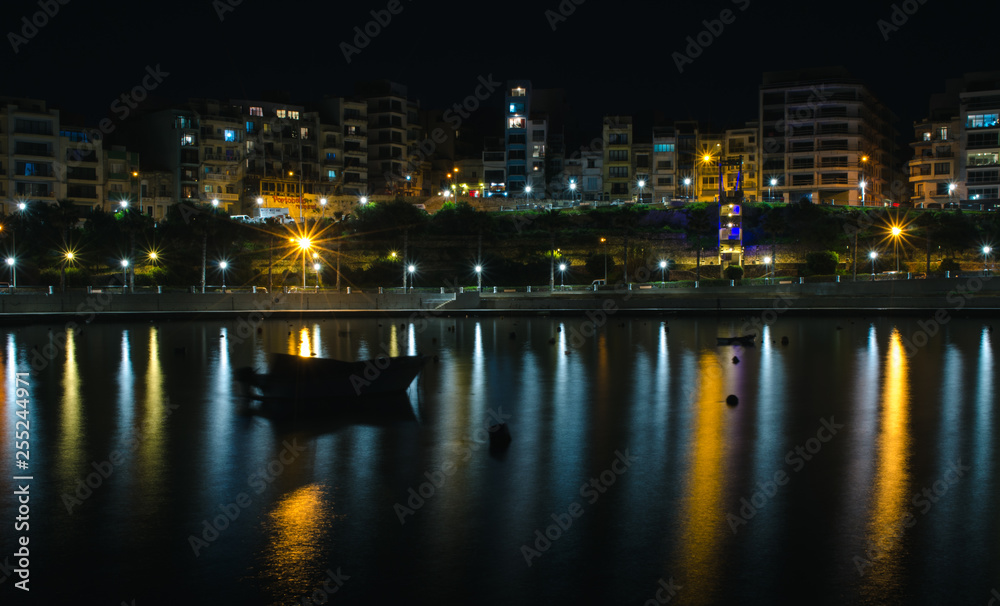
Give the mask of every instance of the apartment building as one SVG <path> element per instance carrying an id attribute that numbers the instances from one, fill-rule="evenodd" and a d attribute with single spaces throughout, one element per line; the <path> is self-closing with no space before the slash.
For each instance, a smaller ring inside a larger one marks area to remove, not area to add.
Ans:
<path id="1" fill-rule="evenodd" d="M 676 131 L 674 127 L 654 127 L 652 135 L 653 141 L 653 148 L 651 161 L 652 165 L 650 178 L 652 201 L 666 204 L 681 195 L 677 179 L 676 136 Z"/>
<path id="2" fill-rule="evenodd" d="M 897 168 L 901 153 L 896 144 L 895 116 L 866 87 L 841 68 L 765 74 L 760 91 L 759 117 L 762 157 L 761 176 L 773 192 L 787 202 L 806 200 L 816 203 L 844 205 L 879 205 L 903 201 L 909 192 L 890 190 L 890 184 L 903 179 Z"/>
<path id="3" fill-rule="evenodd" d="M 31 200 L 54 203 L 58 197 L 61 178 L 67 171 L 61 156 L 60 119 L 59 110 L 48 107 L 45 101 L 19 98 L 0 98 L 0 191 L 3 195 L 5 215 L 16 210 L 19 203 Z"/>
<path id="4" fill-rule="evenodd" d="M 726 191 L 741 190 L 746 201 L 754 202 L 760 199 L 759 163 L 760 159 L 758 145 L 759 129 L 756 123 L 749 123 L 744 128 L 730 129 L 725 132 L 725 155 L 731 159 L 742 159 L 742 164 L 738 166 L 726 166 L 724 172 L 725 181 L 724 186 Z"/>
<path id="5" fill-rule="evenodd" d="M 604 120 L 602 138 L 604 144 L 603 155 L 603 196 L 606 201 L 627 200 L 631 196 L 634 176 L 633 168 L 632 145 L 634 140 L 633 133 L 633 120 L 631 116 L 607 116 Z"/>
<path id="6" fill-rule="evenodd" d="M 963 162 L 958 168 L 958 182 L 964 182 L 968 200 L 972 202 L 989 200 L 994 201 L 1000 200 L 1000 72 L 979 74 L 971 74 L 965 77 L 966 84 L 960 96 L 960 151 Z"/>
<path id="7" fill-rule="evenodd" d="M 393 194 L 397 192 L 400 182 L 405 182 L 410 157 L 417 151 L 415 145 L 419 141 L 411 141 L 410 119 L 417 120 L 415 109 L 407 98 L 407 88 L 403 85 L 387 81 L 377 81 L 357 84 L 358 97 L 367 104 L 369 188 L 372 193 L 383 194 Z"/>
<path id="8" fill-rule="evenodd" d="M 513 80 L 507 82 L 507 92 L 505 102 L 505 124 L 506 178 L 507 176 L 506 191 L 511 195 L 524 195 L 525 187 L 529 185 L 528 138 L 529 129 L 528 124 L 531 114 L 531 81 Z"/>

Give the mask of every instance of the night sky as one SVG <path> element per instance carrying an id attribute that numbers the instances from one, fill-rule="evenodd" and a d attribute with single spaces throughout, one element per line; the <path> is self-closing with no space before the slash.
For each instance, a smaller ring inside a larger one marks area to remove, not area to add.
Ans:
<path id="1" fill-rule="evenodd" d="M 499 80 L 527 78 L 538 88 L 566 88 L 568 102 L 587 138 L 599 133 L 601 115 L 617 113 L 659 115 L 667 119 L 696 119 L 723 127 L 755 119 L 761 72 L 842 64 L 870 86 L 899 115 L 902 140 L 909 140 L 912 121 L 925 115 L 930 94 L 944 89 L 944 80 L 966 72 L 1000 69 L 996 25 L 1000 10 L 996 2 L 955 3 L 936 0 L 911 0 L 894 4 L 915 12 L 896 30 L 880 30 L 879 20 L 891 23 L 894 3 L 882 1 L 812 2 L 765 2 L 761 0 L 716 0 L 705 2 L 570 0 L 471 2 L 396 0 L 397 15 L 347 64 L 340 43 L 353 44 L 356 31 L 393 2 L 321 2 L 245 0 L 142 2 L 70 0 L 14 53 L 10 32 L 21 33 L 21 18 L 39 12 L 38 0 L 5 0 L 1 9 L 5 39 L 2 94 L 46 98 L 66 112 L 80 112 L 90 121 L 111 114 L 110 105 L 120 94 L 141 83 L 148 64 L 170 74 L 152 95 L 163 101 L 183 101 L 190 97 L 259 98 L 267 91 L 287 91 L 292 102 L 305 104 L 326 94 L 350 95 L 357 80 L 387 78 L 405 84 L 425 108 L 446 108 L 472 94 L 481 75 Z M 732 22 L 680 74 L 673 53 L 683 51 L 705 28 L 702 21 L 719 19 L 724 10 L 732 11 Z M 497 92 L 477 118 L 499 121 L 502 92 Z"/>

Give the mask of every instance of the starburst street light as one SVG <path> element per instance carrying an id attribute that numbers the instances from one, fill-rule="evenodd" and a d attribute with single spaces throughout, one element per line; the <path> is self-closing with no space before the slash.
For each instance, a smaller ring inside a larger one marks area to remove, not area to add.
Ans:
<path id="1" fill-rule="evenodd" d="M 875 278 L 875 262 L 879 254 L 875 251 L 870 251 L 869 255 L 872 265 L 872 282 Z"/>
<path id="2" fill-rule="evenodd" d="M 989 257 L 992 252 L 992 248 L 989 246 L 984 246 L 982 250 L 984 257 L 984 275 L 989 275 Z"/>
<path id="3" fill-rule="evenodd" d="M 896 259 L 896 272 L 899 272 L 899 266 L 898 243 L 899 239 L 903 232 L 903 228 L 898 225 L 892 225 L 890 231 L 891 237 L 893 238 L 894 246 L 894 252 Z"/>
<path id="4" fill-rule="evenodd" d="M 481 265 L 475 265 L 475 271 L 477 275 L 477 288 L 480 293 L 482 290 L 482 273 L 483 269 Z"/>
<path id="5" fill-rule="evenodd" d="M 559 269 L 561 273 L 561 282 L 560 287 L 562 288 L 564 287 L 564 283 L 565 273 L 567 269 L 567 264 L 563 263 L 559 265 Z"/>

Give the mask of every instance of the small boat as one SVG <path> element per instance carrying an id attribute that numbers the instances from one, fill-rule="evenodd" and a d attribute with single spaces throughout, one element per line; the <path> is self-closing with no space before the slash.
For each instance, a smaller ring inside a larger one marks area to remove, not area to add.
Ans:
<path id="1" fill-rule="evenodd" d="M 371 360 L 352 362 L 324 358 L 306 357 L 277 353 L 271 355 L 269 373 L 258 373 L 254 368 L 244 367 L 236 370 L 236 377 L 245 387 L 247 396 L 253 399 L 342 399 L 395 394 L 405 392 L 427 361 L 427 356 L 379 357 Z"/>
<path id="2" fill-rule="evenodd" d="M 718 345 L 739 345 L 750 346 L 754 345 L 756 335 L 744 335 L 746 336 L 728 337 L 718 337 L 717 339 Z"/>

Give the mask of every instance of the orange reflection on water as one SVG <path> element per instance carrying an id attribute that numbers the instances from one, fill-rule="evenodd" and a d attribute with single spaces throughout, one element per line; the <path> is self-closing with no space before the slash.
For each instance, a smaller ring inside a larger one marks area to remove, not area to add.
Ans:
<path id="1" fill-rule="evenodd" d="M 312 484 L 300 488 L 285 496 L 265 520 L 265 531 L 269 538 L 264 560 L 263 576 L 270 581 L 272 593 L 279 603 L 292 603 L 300 596 L 310 595 L 316 587 L 317 579 L 321 580 L 325 553 L 323 549 L 325 535 L 333 519 L 322 485 Z"/>
<path id="2" fill-rule="evenodd" d="M 909 477 L 908 461 L 910 446 L 908 429 L 909 409 L 908 363 L 898 330 L 891 333 L 886 357 L 881 406 L 880 431 L 878 440 L 875 484 L 867 535 L 865 560 L 870 566 L 862 565 L 867 582 L 867 589 L 881 595 L 891 592 L 901 572 L 902 541 L 908 525 L 914 523 L 907 505 Z"/>
<path id="3" fill-rule="evenodd" d="M 83 457 L 82 447 L 83 431 L 81 425 L 82 417 L 81 384 L 77 359 L 76 331 L 67 328 L 65 349 L 66 359 L 63 367 L 61 421 L 57 469 L 64 483 L 72 483 L 74 475 L 78 469 Z"/>
<path id="4" fill-rule="evenodd" d="M 724 437 L 724 416 L 727 412 L 720 364 L 714 354 L 706 352 L 699 359 L 698 385 L 692 399 L 694 410 L 693 442 L 689 456 L 689 467 L 682 506 L 680 556 L 682 570 L 678 582 L 684 586 L 686 595 L 696 603 L 712 603 L 715 582 L 719 576 L 719 552 L 723 533 L 728 531 L 722 500 L 726 443 Z"/>

